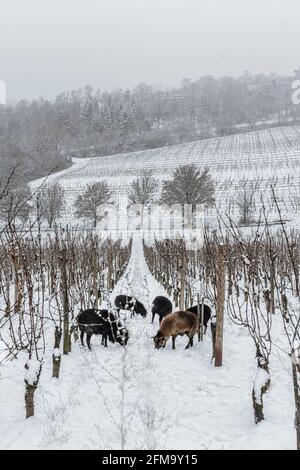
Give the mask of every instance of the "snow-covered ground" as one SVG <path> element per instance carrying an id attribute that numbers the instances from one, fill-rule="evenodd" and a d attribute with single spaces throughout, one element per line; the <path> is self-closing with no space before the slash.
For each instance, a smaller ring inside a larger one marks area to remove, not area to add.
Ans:
<path id="1" fill-rule="evenodd" d="M 24 419 L 24 359 L 21 354 L 18 359 L 0 367 L 0 449 L 24 448 L 45 449 L 121 449 L 195 449 L 295 449 L 295 444 L 293 392 L 289 358 L 281 351 L 285 346 L 279 318 L 275 317 L 273 327 L 274 345 L 271 360 L 271 387 L 265 398 L 265 421 L 258 425 L 254 424 L 251 400 L 251 392 L 256 369 L 254 348 L 250 338 L 245 330 L 226 321 L 224 337 L 224 365 L 220 368 L 214 368 L 211 359 L 211 340 L 209 328 L 203 343 L 196 343 L 192 349 L 185 350 L 186 338 L 178 338 L 176 351 L 172 351 L 170 342 L 164 350 L 155 350 L 152 338 L 158 327 L 157 320 L 153 326 L 149 314 L 146 319 L 124 317 L 130 333 L 130 339 L 126 348 L 110 343 L 108 348 L 104 348 L 99 337 L 92 336 L 92 353 L 76 342 L 70 355 L 62 358 L 61 376 L 59 380 L 51 378 L 52 366 L 52 350 L 48 348 L 39 385 L 36 394 L 36 414 L 34 418 Z M 149 313 L 155 295 L 167 295 L 150 273 L 144 259 L 141 239 L 137 238 L 133 241 L 132 255 L 126 271 L 112 293 L 112 302 L 117 294 L 122 293 L 135 296 L 146 305 Z"/>
<path id="2" fill-rule="evenodd" d="M 286 218 L 294 220 L 300 212 L 300 126 L 288 126 L 205 140 L 167 147 L 124 154 L 84 159 L 73 159 L 74 165 L 66 170 L 52 175 L 47 181 L 58 181 L 65 190 L 66 200 L 64 215 L 61 222 L 78 223 L 73 217 L 76 197 L 83 192 L 88 184 L 106 179 L 113 192 L 113 198 L 117 204 L 122 202 L 128 193 L 130 184 L 144 170 L 151 170 L 159 182 L 169 178 L 177 166 L 194 163 L 201 169 L 208 167 L 216 188 L 216 203 L 218 210 L 228 213 L 232 216 L 236 216 L 238 209 L 236 202 L 238 194 L 245 187 L 255 186 L 257 211 L 261 205 L 261 196 L 263 196 L 265 206 L 273 218 L 277 216 L 272 199 L 271 184 L 275 186 L 281 206 Z M 35 188 L 41 184 L 42 180 L 37 180 L 31 184 Z"/>
<path id="3" fill-rule="evenodd" d="M 290 360 L 284 352 L 286 345 L 279 314 L 274 317 L 272 329 L 273 346 L 270 364 L 271 387 L 264 399 L 265 422 L 254 425 L 251 394 L 256 368 L 254 345 L 246 330 L 233 324 L 226 317 L 224 337 L 224 365 L 216 369 L 211 361 L 212 347 L 209 328 L 204 342 L 196 343 L 192 349 L 185 350 L 187 338 L 178 338 L 176 351 L 171 351 L 171 341 L 164 350 L 155 350 L 152 337 L 158 329 L 157 319 L 152 326 L 150 312 L 153 299 L 158 295 L 166 295 L 164 289 L 151 275 L 143 255 L 141 232 L 135 230 L 132 254 L 127 270 L 114 289 L 110 300 L 112 304 L 116 295 L 123 293 L 137 297 L 149 311 L 147 318 L 122 316 L 131 334 L 126 349 L 117 344 L 104 348 L 99 337 L 92 336 L 92 352 L 75 343 L 70 356 L 63 356 L 59 381 L 52 378 L 52 359 L 53 327 L 49 326 L 45 359 L 35 402 L 35 417 L 26 420 L 24 405 L 24 367 L 27 357 L 20 354 L 17 360 L 5 364 L 0 367 L 0 448 L 119 449 L 289 449 L 295 449 L 294 406 Z M 277 183 L 285 218 L 289 218 L 293 226 L 300 225 L 300 126 L 287 128 L 272 129 L 143 152 L 84 160 L 75 159 L 72 167 L 49 177 L 49 181 L 59 181 L 66 192 L 65 216 L 61 223 L 72 221 L 75 199 L 89 183 L 106 179 L 114 191 L 116 202 L 125 207 L 130 182 L 144 169 L 151 169 L 159 180 L 169 177 L 175 167 L 187 163 L 195 163 L 200 167 L 208 166 L 216 184 L 216 196 L 220 209 L 229 207 L 233 211 L 238 190 L 250 182 L 256 182 L 268 201 L 271 181 Z M 122 213 L 121 226 L 129 223 L 125 209 Z M 151 234 L 147 228 L 144 234 L 146 243 L 152 243 Z M 38 188 L 42 180 L 32 182 L 32 188 Z M 133 230 L 134 221 L 130 220 L 129 227 Z"/>

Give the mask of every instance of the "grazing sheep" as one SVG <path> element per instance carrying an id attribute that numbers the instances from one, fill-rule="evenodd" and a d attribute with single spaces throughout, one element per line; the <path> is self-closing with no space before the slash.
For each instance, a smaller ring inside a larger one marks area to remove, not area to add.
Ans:
<path id="1" fill-rule="evenodd" d="M 197 317 L 193 313 L 184 311 L 178 311 L 168 315 L 163 319 L 159 329 L 154 339 L 155 348 L 159 349 L 165 346 L 169 338 L 172 337 L 172 349 L 175 349 L 175 341 L 177 336 L 179 335 L 183 336 L 185 334 L 189 337 L 189 341 L 186 347 L 186 349 L 193 346 L 193 338 L 198 329 L 198 324 Z"/>
<path id="2" fill-rule="evenodd" d="M 91 351 L 91 346 L 90 341 L 93 334 L 102 335 L 102 341 L 107 348 L 107 337 L 112 343 L 117 342 L 123 346 L 127 344 L 128 340 L 128 332 L 126 328 L 122 326 L 117 318 L 106 310 L 89 309 L 80 313 L 76 319 L 81 333 L 80 335 L 81 343 L 84 347 L 84 335 L 85 333 L 88 347 Z"/>
<path id="3" fill-rule="evenodd" d="M 142 316 L 142 317 L 146 317 L 147 316 L 147 312 L 143 304 L 133 297 L 124 295 L 118 295 L 115 300 L 115 305 L 118 311 L 123 310 L 127 310 L 132 312 L 132 316 L 134 314 L 138 314 Z"/>
<path id="4" fill-rule="evenodd" d="M 172 313 L 173 307 L 171 301 L 167 298 L 163 296 L 159 296 L 154 299 L 152 306 L 152 322 L 153 324 L 156 313 L 159 317 L 159 323 L 161 323 L 164 317 L 169 314 Z"/>
<path id="5" fill-rule="evenodd" d="M 115 323 L 117 326 L 116 334 L 115 336 L 118 343 L 126 346 L 129 338 L 129 334 L 127 329 L 118 318 L 116 318 L 114 314 L 110 312 L 110 313 L 106 310 L 101 310 L 101 314 L 103 318 L 107 319 L 109 318 L 110 323 L 113 324 Z M 105 343 L 105 339 L 102 335 L 102 344 L 107 346 L 107 338 L 106 341 Z"/>
<path id="6" fill-rule="evenodd" d="M 203 320 L 204 326 L 204 334 L 206 333 L 208 321 L 210 320 L 211 316 L 211 309 L 208 305 L 204 304 L 204 322 Z M 198 313 L 198 307 L 197 305 L 187 309 L 187 311 L 192 313 L 196 315 L 197 317 Z M 202 306 L 200 303 L 200 317 L 201 319 L 201 314 Z M 199 327 L 201 326 L 199 323 Z"/>

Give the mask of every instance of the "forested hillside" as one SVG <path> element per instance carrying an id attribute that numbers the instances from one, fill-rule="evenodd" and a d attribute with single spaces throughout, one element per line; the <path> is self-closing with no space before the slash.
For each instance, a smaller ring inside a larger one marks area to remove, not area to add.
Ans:
<path id="1" fill-rule="evenodd" d="M 155 88 L 145 84 L 140 84 L 132 90 L 117 89 L 110 92 L 95 91 L 89 86 L 75 91 L 62 93 L 52 102 L 42 99 L 31 101 L 21 101 L 15 106 L 0 107 L 0 169 L 2 175 L 7 175 L 12 167 L 18 162 L 23 162 L 18 172 L 27 180 L 42 176 L 55 169 L 61 169 L 69 165 L 68 155 L 82 156 L 98 156 L 159 147 L 239 132 L 239 131 L 296 121 L 299 117 L 299 110 L 291 102 L 291 77 L 284 77 L 274 74 L 268 76 L 246 73 L 238 78 L 225 77 L 217 79 L 207 75 L 196 81 L 185 79 L 178 88 L 166 89 Z"/>

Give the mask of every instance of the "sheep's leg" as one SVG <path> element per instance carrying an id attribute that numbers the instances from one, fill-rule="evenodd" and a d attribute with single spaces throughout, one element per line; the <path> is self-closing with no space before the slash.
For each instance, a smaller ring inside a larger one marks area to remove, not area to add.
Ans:
<path id="1" fill-rule="evenodd" d="M 154 320 L 156 312 L 155 311 L 152 315 L 152 322 L 153 324 Z"/>
<path id="2" fill-rule="evenodd" d="M 172 336 L 172 350 L 175 350 L 175 346 L 176 336 Z"/>
<path id="3" fill-rule="evenodd" d="M 106 346 L 106 340 L 107 336 L 106 333 L 102 333 L 102 344 L 105 348 Z"/>
<path id="4" fill-rule="evenodd" d="M 189 341 L 185 349 L 188 349 L 193 346 L 193 337 L 189 337 Z"/>
<path id="5" fill-rule="evenodd" d="M 91 346 L 90 342 L 92 335 L 91 333 L 87 333 L 87 343 L 89 350 L 91 350 Z"/>
<path id="6" fill-rule="evenodd" d="M 105 347 L 108 347 L 107 338 L 107 336 L 109 335 L 105 334 Z"/>
<path id="7" fill-rule="evenodd" d="M 82 330 L 81 329 L 80 338 L 82 346 L 85 346 L 84 341 L 84 331 Z"/>

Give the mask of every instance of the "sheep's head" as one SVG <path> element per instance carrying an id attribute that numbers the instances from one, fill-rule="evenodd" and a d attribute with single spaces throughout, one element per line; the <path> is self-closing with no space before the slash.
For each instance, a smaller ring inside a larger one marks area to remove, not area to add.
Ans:
<path id="1" fill-rule="evenodd" d="M 156 350 L 157 349 L 164 348 L 166 344 L 166 339 L 158 332 L 156 336 L 153 337 L 154 342 Z"/>

